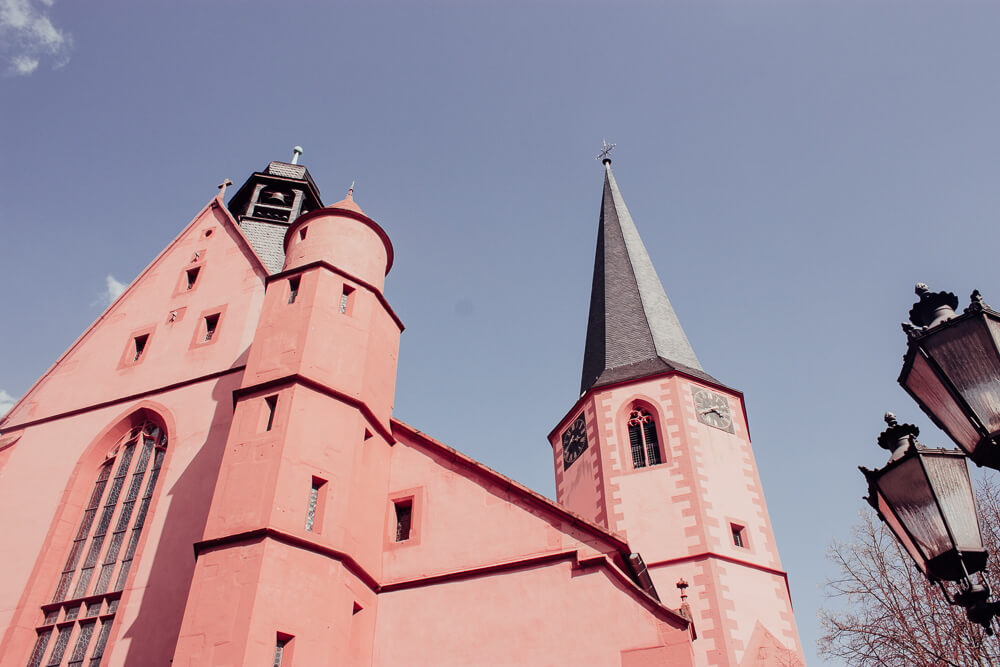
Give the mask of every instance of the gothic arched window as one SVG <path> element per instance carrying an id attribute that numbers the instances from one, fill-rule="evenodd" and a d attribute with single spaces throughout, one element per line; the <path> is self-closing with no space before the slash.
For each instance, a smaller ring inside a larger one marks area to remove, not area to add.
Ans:
<path id="1" fill-rule="evenodd" d="M 636 406 L 629 414 L 627 423 L 632 456 L 633 468 L 639 468 L 660 464 L 662 460 L 656 430 L 656 424 L 650 413 Z"/>
<path id="2" fill-rule="evenodd" d="M 70 667 L 99 667 L 121 595 L 133 560 L 164 456 L 167 439 L 163 429 L 151 421 L 145 421 L 130 429 L 111 449 L 99 470 L 51 602 L 43 607 L 44 621 L 37 629 L 37 639 L 27 667 L 53 667 L 63 665 Z"/>

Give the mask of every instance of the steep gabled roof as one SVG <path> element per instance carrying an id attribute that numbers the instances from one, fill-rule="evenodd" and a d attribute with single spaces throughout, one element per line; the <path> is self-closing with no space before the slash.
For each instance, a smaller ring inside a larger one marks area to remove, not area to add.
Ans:
<path id="1" fill-rule="evenodd" d="M 704 372 L 669 301 L 619 190 L 610 166 L 610 159 L 604 159 L 605 175 L 581 384 L 581 394 L 594 386 L 638 378 L 666 371 L 675 370 L 715 383 L 715 379 Z"/>

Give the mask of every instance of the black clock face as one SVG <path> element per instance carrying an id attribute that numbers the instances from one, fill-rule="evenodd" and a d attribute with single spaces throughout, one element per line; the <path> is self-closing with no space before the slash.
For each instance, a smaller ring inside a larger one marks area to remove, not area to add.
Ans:
<path id="1" fill-rule="evenodd" d="M 693 393 L 695 408 L 700 422 L 730 433 L 734 433 L 734 426 L 728 397 L 703 388 L 694 387 Z"/>
<path id="2" fill-rule="evenodd" d="M 585 418 L 582 413 L 563 433 L 561 437 L 562 443 L 564 466 L 564 470 L 568 469 L 580 456 L 588 448 L 588 443 Z"/>

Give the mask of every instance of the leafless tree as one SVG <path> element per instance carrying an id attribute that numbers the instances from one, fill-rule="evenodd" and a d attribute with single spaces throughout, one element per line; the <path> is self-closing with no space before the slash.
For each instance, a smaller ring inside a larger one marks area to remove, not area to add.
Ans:
<path id="1" fill-rule="evenodd" d="M 962 608 L 949 605 L 938 586 L 930 584 L 888 529 L 870 510 L 865 509 L 848 542 L 834 542 L 828 555 L 839 571 L 838 576 L 826 583 L 828 607 L 820 610 L 820 619 L 825 631 L 819 642 L 819 651 L 823 656 L 851 666 L 865 667 L 872 666 L 903 667 L 950 665 L 960 667 L 1000 665 L 1000 638 L 987 636 L 983 628 L 968 621 Z M 987 478 L 976 487 L 984 542 L 991 555 L 985 579 L 991 583 L 1000 581 L 997 561 L 1000 556 L 1000 489 L 995 478 Z"/>

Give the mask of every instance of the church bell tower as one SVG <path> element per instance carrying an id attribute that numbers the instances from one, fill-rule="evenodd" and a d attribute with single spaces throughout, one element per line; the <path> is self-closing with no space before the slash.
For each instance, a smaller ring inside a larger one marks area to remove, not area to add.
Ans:
<path id="1" fill-rule="evenodd" d="M 558 501 L 569 509 L 625 538 L 633 552 L 633 563 L 643 563 L 660 597 L 667 605 L 676 600 L 675 586 L 689 585 L 687 603 L 697 636 L 694 646 L 698 666 L 804 665 L 791 605 L 786 573 L 782 570 L 750 442 L 742 393 L 721 383 L 703 370 L 667 297 L 613 176 L 610 157 L 603 160 L 605 173 L 582 376 L 580 398 L 551 433 Z"/>

